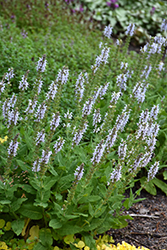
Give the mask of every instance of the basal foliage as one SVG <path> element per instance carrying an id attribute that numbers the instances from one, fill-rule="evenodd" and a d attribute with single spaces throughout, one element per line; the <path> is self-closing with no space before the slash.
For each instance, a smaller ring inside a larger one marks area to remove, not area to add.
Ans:
<path id="1" fill-rule="evenodd" d="M 135 24 L 130 24 L 125 32 L 127 37 L 125 45 L 121 48 L 121 41 L 117 40 L 114 49 L 108 42 L 112 33 L 112 26 L 107 26 L 103 32 L 104 38 L 99 46 L 101 50 L 90 70 L 89 74 L 83 71 L 79 73 L 74 86 L 69 83 L 70 70 L 65 66 L 57 72 L 56 78 L 50 82 L 47 91 L 42 90 L 45 79 L 44 75 L 47 71 L 47 60 L 46 55 L 41 56 L 36 65 L 35 81 L 30 86 L 29 69 L 19 80 L 17 93 L 10 94 L 11 85 L 16 73 L 13 68 L 9 68 L 0 82 L 0 136 L 8 140 L 0 144 L 0 172 L 1 176 L 0 185 L 0 204 L 1 216 L 6 222 L 10 221 L 13 234 L 8 235 L 8 241 L 15 234 L 19 236 L 23 235 L 26 241 L 31 234 L 30 228 L 34 226 L 34 230 L 39 230 L 39 237 L 33 249 L 52 249 L 56 246 L 61 247 L 64 243 L 64 237 L 71 235 L 81 235 L 85 243 L 91 250 L 96 249 L 95 235 L 104 233 L 111 228 L 121 228 L 127 225 L 126 219 L 133 219 L 128 215 L 122 214 L 122 210 L 129 209 L 132 204 L 139 201 L 135 198 L 145 186 L 154 178 L 159 166 L 159 162 L 154 160 L 153 156 L 156 143 L 156 138 L 159 131 L 158 117 L 161 107 L 160 103 L 156 103 L 150 108 L 145 107 L 145 100 L 150 82 L 160 76 L 165 66 L 161 61 L 166 43 L 166 39 L 161 36 L 152 38 L 141 50 L 140 59 L 130 66 L 127 61 L 127 49 L 135 28 Z M 125 190 L 134 186 L 136 176 L 141 169 L 149 167 L 148 175 L 142 184 L 141 189 L 134 194 L 130 192 L 130 198 L 123 197 Z M 71 88 L 68 107 L 63 104 L 63 90 L 67 86 Z M 105 71 L 108 63 L 113 71 Z M 75 244 L 70 243 L 71 249 L 76 249 Z M 76 105 L 70 106 L 70 101 Z M 122 52 L 118 59 L 118 52 Z M 6 231 L 2 238 L 6 236 Z"/>

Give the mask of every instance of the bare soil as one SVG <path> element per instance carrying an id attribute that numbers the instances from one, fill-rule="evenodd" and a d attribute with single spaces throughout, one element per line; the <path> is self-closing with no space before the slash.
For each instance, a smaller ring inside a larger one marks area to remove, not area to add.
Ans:
<path id="1" fill-rule="evenodd" d="M 113 229 L 109 230 L 107 233 L 112 236 L 115 241 L 115 244 L 120 243 L 124 241 L 128 243 L 137 247 L 142 246 L 146 247 L 151 250 L 167 250 L 167 197 L 160 191 L 158 191 L 157 195 L 153 196 L 144 191 L 140 194 L 140 198 L 145 198 L 147 199 L 135 204 L 127 211 L 125 213 L 130 215 L 135 219 L 131 220 L 128 220 L 129 224 L 126 228 L 113 230 Z"/>

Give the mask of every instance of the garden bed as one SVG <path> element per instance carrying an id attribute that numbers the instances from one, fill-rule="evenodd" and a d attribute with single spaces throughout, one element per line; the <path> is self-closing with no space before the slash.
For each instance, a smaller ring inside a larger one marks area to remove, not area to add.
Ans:
<path id="1" fill-rule="evenodd" d="M 147 199 L 135 204 L 131 207 L 127 213 L 131 215 L 134 219 L 129 221 L 128 227 L 121 229 L 114 230 L 112 229 L 106 233 L 112 235 L 115 241 L 115 244 L 125 241 L 126 242 L 137 247 L 141 245 L 150 249 L 151 250 L 158 250 L 167 249 L 167 198 L 162 192 L 158 191 L 158 193 L 155 197 L 143 191 L 141 194 L 140 198 L 145 198 Z"/>

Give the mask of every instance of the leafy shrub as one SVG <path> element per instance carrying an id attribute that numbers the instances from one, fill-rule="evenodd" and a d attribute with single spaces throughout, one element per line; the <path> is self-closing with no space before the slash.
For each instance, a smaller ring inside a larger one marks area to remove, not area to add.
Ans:
<path id="1" fill-rule="evenodd" d="M 153 159 L 153 154 L 159 129 L 157 121 L 161 103 L 154 105 L 148 110 L 146 106 L 145 97 L 149 82 L 161 76 L 163 65 L 161 60 L 167 40 L 162 37 L 156 37 L 141 49 L 141 54 L 137 61 L 130 67 L 127 62 L 126 57 L 129 43 L 134 31 L 134 25 L 130 24 L 126 30 L 127 39 L 125 44 L 122 48 L 118 39 L 115 48 L 107 43 L 113 29 L 108 25 L 104 31 L 104 41 L 99 45 L 101 52 L 91 67 L 90 73 L 83 72 L 79 74 L 75 84 L 68 82 L 70 72 L 66 65 L 59 70 L 56 78 L 49 86 L 47 91 L 41 90 L 46 74 L 48 79 L 46 54 L 42 56 L 38 61 L 32 87 L 28 88 L 30 84 L 29 71 L 25 72 L 18 84 L 18 92 L 9 96 L 11 86 L 15 73 L 14 69 L 10 68 L 4 75 L 0 84 L 1 101 L 0 132 L 2 138 L 9 137 L 0 146 L 1 153 L 0 160 L 1 171 L 0 192 L 0 201 L 1 217 L 6 221 L 10 221 L 13 232 L 18 236 L 27 228 L 23 239 L 27 240 L 31 227 L 39 228 L 41 237 L 34 249 L 53 249 L 53 246 L 62 247 L 64 237 L 71 234 L 82 236 L 85 243 L 91 250 L 96 249 L 95 235 L 103 233 L 110 228 L 121 228 L 127 225 L 126 219 L 132 219 L 127 215 L 122 215 L 122 209 L 128 209 L 134 203 L 140 201 L 135 198 L 149 181 L 153 179 L 158 170 L 159 163 Z M 136 176 L 139 171 L 148 165 L 149 169 L 147 178 L 142 184 L 141 188 L 134 194 L 130 191 L 130 197 L 126 199 L 123 195 L 126 189 L 134 186 Z M 64 98 L 64 87 L 69 97 L 68 104 Z M 107 63 L 111 66 L 111 71 L 106 70 Z M 77 248 L 70 243 L 71 250 Z M 8 239 L 12 239 L 13 235 L 8 235 Z M 118 51 L 123 51 L 118 58 Z M 149 162 L 153 163 L 151 168 Z"/>

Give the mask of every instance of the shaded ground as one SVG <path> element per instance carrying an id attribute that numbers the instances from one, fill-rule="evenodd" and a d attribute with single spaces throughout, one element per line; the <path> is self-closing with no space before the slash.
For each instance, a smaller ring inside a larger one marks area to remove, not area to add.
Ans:
<path id="1" fill-rule="evenodd" d="M 132 216 L 135 220 L 128 220 L 129 224 L 126 228 L 114 230 L 112 229 L 106 233 L 113 236 L 116 244 L 124 241 L 128 243 L 137 247 L 142 246 L 149 248 L 151 250 L 167 250 L 167 198 L 164 194 L 159 191 L 157 195 L 153 196 L 145 192 L 140 195 L 140 198 L 147 198 L 147 199 L 138 203 L 134 204 L 134 206 L 130 208 L 128 212 L 124 212 Z"/>

